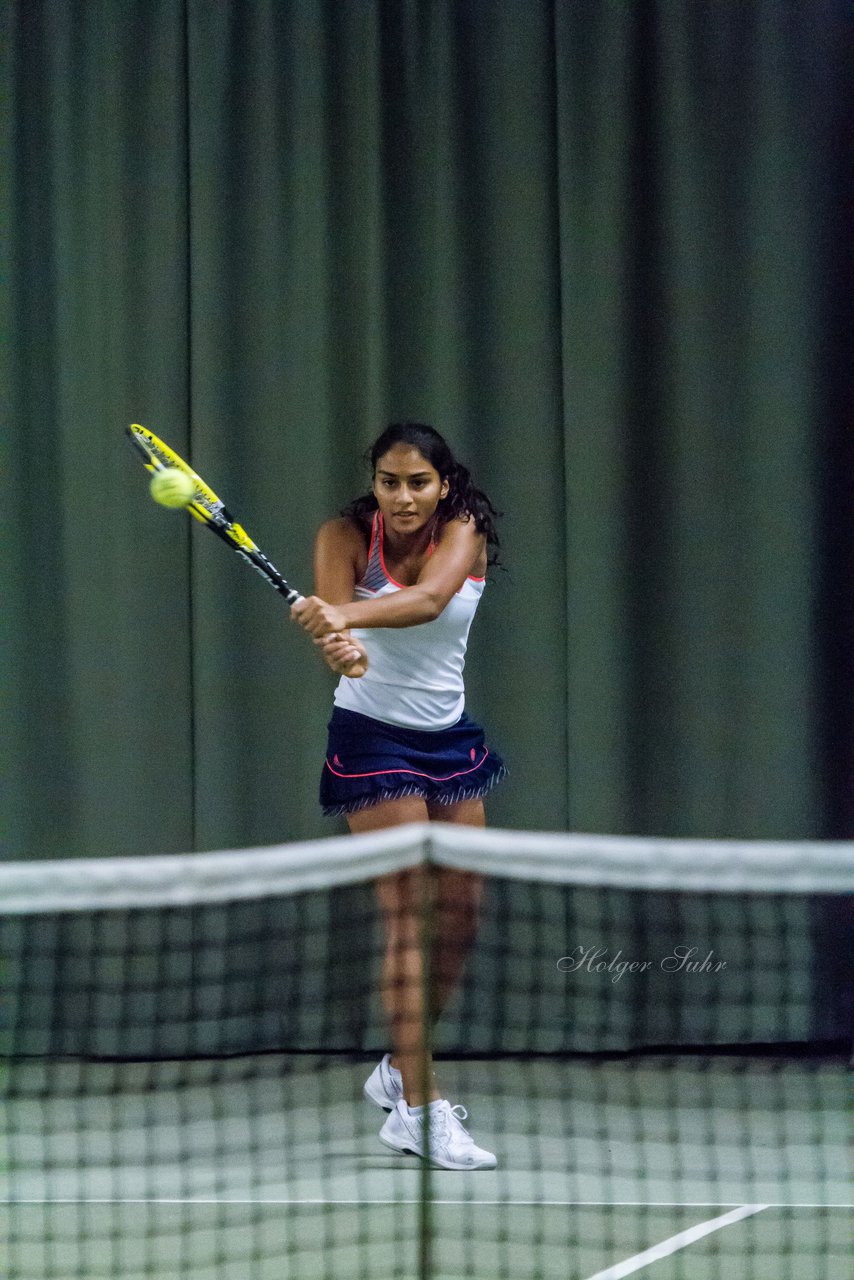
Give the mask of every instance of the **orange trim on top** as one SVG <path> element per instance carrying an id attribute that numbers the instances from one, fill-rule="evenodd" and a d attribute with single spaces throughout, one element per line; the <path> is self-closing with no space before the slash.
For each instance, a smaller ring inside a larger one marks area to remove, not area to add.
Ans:
<path id="1" fill-rule="evenodd" d="M 369 545 L 366 571 L 367 573 L 367 566 L 369 566 L 377 534 L 377 523 L 380 516 L 380 512 L 376 511 L 372 523 L 371 539 Z"/>
<path id="2" fill-rule="evenodd" d="M 378 511 L 379 533 L 379 555 L 381 567 L 383 572 L 390 583 L 402 590 L 406 589 L 406 584 L 402 584 L 392 577 L 387 569 L 384 556 L 384 525 L 382 513 Z"/>
<path id="3" fill-rule="evenodd" d="M 382 514 L 378 511 L 375 518 L 375 529 L 379 528 L 379 555 L 381 567 L 383 572 L 390 583 L 402 590 L 407 589 L 407 584 L 402 584 L 392 577 L 386 566 L 384 555 L 384 527 Z M 474 582 L 486 582 L 486 576 L 467 575 L 467 580 Z M 374 544 L 374 535 L 373 531 L 368 558 L 369 563 Z M 434 551 L 434 545 L 432 541 L 428 549 L 428 556 Z"/>

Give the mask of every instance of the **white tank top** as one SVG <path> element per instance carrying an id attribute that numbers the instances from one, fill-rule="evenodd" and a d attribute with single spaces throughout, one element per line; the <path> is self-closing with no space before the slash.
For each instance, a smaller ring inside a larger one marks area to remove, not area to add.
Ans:
<path id="1" fill-rule="evenodd" d="M 410 627 L 351 629 L 367 651 L 370 666 L 364 676 L 357 679 L 341 678 L 334 696 L 335 705 L 392 724 L 424 730 L 438 730 L 454 724 L 463 713 L 465 700 L 463 674 L 468 634 L 485 585 L 485 578 L 469 577 L 436 620 Z M 386 570 L 383 553 L 383 521 L 379 511 L 374 515 L 367 566 L 362 579 L 355 587 L 356 600 L 374 599 L 403 589 L 403 585 L 394 581 Z"/>

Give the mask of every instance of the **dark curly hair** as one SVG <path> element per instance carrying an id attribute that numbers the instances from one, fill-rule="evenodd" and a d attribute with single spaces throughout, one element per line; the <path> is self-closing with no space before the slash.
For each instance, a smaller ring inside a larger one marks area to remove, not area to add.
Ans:
<path id="1" fill-rule="evenodd" d="M 389 424 L 365 454 L 374 476 L 379 459 L 393 447 L 402 444 L 416 448 L 449 485 L 449 492 L 438 504 L 437 515 L 441 524 L 463 516 L 474 519 L 476 530 L 486 537 L 489 565 L 499 565 L 500 543 L 495 524 L 500 515 L 484 492 L 475 486 L 467 468 L 457 461 L 445 439 L 430 425 L 411 422 Z M 373 492 L 357 498 L 342 509 L 341 515 L 361 521 L 367 520 L 379 507 Z"/>

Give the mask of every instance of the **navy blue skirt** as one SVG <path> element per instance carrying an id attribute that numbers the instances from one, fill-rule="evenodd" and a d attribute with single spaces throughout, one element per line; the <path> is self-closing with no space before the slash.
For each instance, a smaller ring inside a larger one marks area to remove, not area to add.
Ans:
<path id="1" fill-rule="evenodd" d="M 485 746 L 483 729 L 465 714 L 450 728 L 433 731 L 416 730 L 385 723 L 335 706 L 329 725 L 328 749 L 320 786 L 320 803 L 326 815 L 346 814 L 384 801 L 415 794 L 432 803 L 449 804 L 485 795 L 507 774 L 501 758 Z"/>

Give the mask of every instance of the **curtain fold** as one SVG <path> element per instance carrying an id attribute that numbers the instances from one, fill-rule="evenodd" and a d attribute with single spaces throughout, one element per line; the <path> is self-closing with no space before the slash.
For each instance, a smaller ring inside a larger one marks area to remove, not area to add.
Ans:
<path id="1" fill-rule="evenodd" d="M 823 431 L 815 391 L 816 358 L 822 341 L 817 250 L 826 209 L 825 116 L 813 107 L 817 79 L 833 74 L 826 27 L 798 7 L 766 3 L 752 6 L 597 6 L 599 27 L 581 33 L 573 5 L 560 10 L 563 273 L 570 530 L 570 626 L 593 601 L 596 624 L 575 629 L 569 652 L 571 761 L 579 762 L 572 791 L 598 828 L 616 826 L 630 810 L 639 825 L 707 831 L 721 826 L 784 835 L 819 822 L 815 755 L 819 716 L 808 672 L 815 666 L 816 479 Z"/>
<path id="2" fill-rule="evenodd" d="M 6 12 L 9 182 L 2 193 L 9 230 L 12 328 L 8 352 L 7 857 L 142 853 L 292 840 L 340 829 L 318 815 L 316 792 L 333 683 L 272 592 L 184 516 L 155 509 L 121 431 L 140 420 L 186 454 L 287 577 L 309 590 L 314 528 L 370 482 L 361 455 L 387 420 L 418 417 L 442 429 L 501 510 L 506 571 L 497 570 L 471 637 L 467 699 L 512 771 L 489 805 L 496 826 L 787 839 L 851 833 L 850 593 L 846 587 L 852 463 L 844 425 L 845 361 L 839 357 L 843 286 L 833 266 L 842 208 L 843 14 L 841 4 L 609 3 L 262 0 L 14 0 Z"/>
<path id="3" fill-rule="evenodd" d="M 169 404 L 173 441 L 180 451 L 187 439 L 186 181 L 183 16 L 180 0 L 139 5 L 24 3 L 8 5 L 9 177 L 3 193 L 10 246 L 11 324 L 7 360 L 9 481 L 5 496 L 11 536 L 6 540 L 4 610 L 9 629 L 4 831 L 7 856 L 41 856 L 182 848 L 193 840 L 187 797 L 192 768 L 188 585 L 189 530 L 185 521 L 151 522 L 121 434 L 127 421 L 157 419 Z"/>

